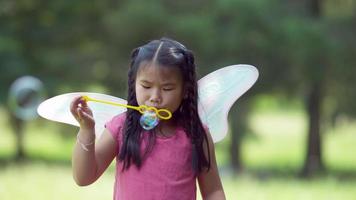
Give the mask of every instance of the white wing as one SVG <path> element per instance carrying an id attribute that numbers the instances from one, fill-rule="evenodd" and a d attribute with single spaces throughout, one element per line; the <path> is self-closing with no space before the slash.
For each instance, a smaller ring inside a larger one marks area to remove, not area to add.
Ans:
<path id="1" fill-rule="evenodd" d="M 96 99 L 104 100 L 122 104 L 126 104 L 127 102 L 126 100 L 112 96 L 98 93 L 80 92 L 74 93 L 68 93 L 56 96 L 46 100 L 39 105 L 37 111 L 39 115 L 47 119 L 76 126 L 80 126 L 72 115 L 70 111 L 70 105 L 73 99 L 78 96 L 82 96 L 86 95 Z M 115 116 L 126 111 L 127 108 L 110 105 L 99 103 L 92 102 L 88 102 L 88 106 L 92 109 L 95 122 L 95 128 L 96 138 L 99 138 L 103 131 L 105 123 Z"/>
<path id="2" fill-rule="evenodd" d="M 215 71 L 207 75 L 198 81 L 199 95 L 199 103 L 198 108 L 200 117 L 203 123 L 207 125 L 212 136 L 214 142 L 217 142 L 221 140 L 226 136 L 228 128 L 228 121 L 227 119 L 229 110 L 236 100 L 250 88 L 256 81 L 258 77 L 258 70 L 254 66 L 241 64 L 239 65 L 234 65 L 225 67 Z"/>
<path id="3" fill-rule="evenodd" d="M 201 120 L 208 126 L 214 142 L 217 142 L 221 140 L 226 136 L 228 127 L 227 117 L 230 109 L 234 102 L 254 84 L 258 77 L 258 72 L 256 68 L 250 65 L 232 65 L 215 71 L 207 75 L 198 81 L 199 93 L 199 103 L 198 107 Z M 123 104 L 127 104 L 126 100 L 112 96 L 98 93 L 82 92 L 77 92 L 75 93 L 67 93 L 50 98 L 40 104 L 37 110 L 38 114 L 43 117 L 50 120 L 73 125 L 75 126 L 79 126 L 78 122 L 75 120 L 70 111 L 70 104 L 74 98 L 74 97 L 87 95 L 93 98 Z M 126 111 L 126 108 L 105 104 L 93 102 L 88 102 L 89 107 L 92 109 L 94 117 L 96 123 L 95 130 L 98 139 L 99 138 L 104 129 L 105 123 L 115 116 Z"/>

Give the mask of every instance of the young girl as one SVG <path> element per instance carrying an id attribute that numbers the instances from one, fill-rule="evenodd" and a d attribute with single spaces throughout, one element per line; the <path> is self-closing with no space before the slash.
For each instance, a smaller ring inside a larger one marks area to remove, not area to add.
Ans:
<path id="1" fill-rule="evenodd" d="M 203 199 L 226 199 L 218 172 L 212 139 L 207 129 L 202 123 L 198 115 L 197 103 L 198 99 L 196 74 L 193 53 L 179 42 L 165 38 L 152 41 L 145 45 L 134 50 L 131 56 L 131 64 L 128 74 L 128 104 L 133 106 L 144 105 L 167 109 L 174 114 L 170 120 L 161 120 L 155 128 L 148 131 L 143 129 L 139 122 L 141 114 L 137 110 L 128 109 L 126 113 L 120 114 L 106 123 L 106 129 L 100 138 L 95 142 L 94 126 L 95 122 L 91 111 L 82 97 L 78 97 L 73 100 L 70 108 L 73 115 L 79 122 L 80 128 L 72 158 L 73 176 L 77 184 L 81 186 L 88 185 L 96 181 L 116 156 L 116 179 L 114 189 L 114 200 L 129 200 L 175 200 L 189 200 L 196 199 L 196 181 L 197 179 Z"/>

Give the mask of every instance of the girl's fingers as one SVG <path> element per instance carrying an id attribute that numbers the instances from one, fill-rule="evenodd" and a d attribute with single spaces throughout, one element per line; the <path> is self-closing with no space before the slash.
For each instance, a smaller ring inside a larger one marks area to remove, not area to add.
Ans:
<path id="1" fill-rule="evenodd" d="M 81 95 L 80 99 L 80 103 L 82 107 L 88 107 L 87 103 Z"/>
<path id="2" fill-rule="evenodd" d="M 94 120 L 93 116 L 85 112 L 82 112 L 83 119 L 84 117 L 85 119 L 91 121 L 89 122 L 94 122 Z"/>
<path id="3" fill-rule="evenodd" d="M 79 106 L 77 109 L 77 117 L 78 115 L 79 119 L 82 119 L 83 115 L 82 113 L 84 112 L 82 110 Z"/>
<path id="4" fill-rule="evenodd" d="M 76 117 L 78 116 L 77 109 L 78 109 L 81 97 L 82 96 L 77 96 L 79 97 L 75 97 L 71 103 L 70 108 L 70 110 L 73 116 Z"/>
<path id="5" fill-rule="evenodd" d="M 88 107 L 82 107 L 82 109 L 84 112 L 90 114 L 88 115 L 92 115 L 92 112 L 90 108 Z"/>
<path id="6" fill-rule="evenodd" d="M 92 113 L 89 107 L 88 106 L 87 102 L 84 100 L 82 96 L 78 96 L 76 97 L 75 97 L 71 103 L 70 108 L 70 112 L 71 110 L 72 115 L 76 116 L 74 117 L 78 116 L 78 112 L 77 110 L 78 108 L 82 108 L 84 112 L 87 112 L 91 114 Z"/>
<path id="7" fill-rule="evenodd" d="M 84 109 L 79 107 L 77 110 L 78 116 L 78 121 L 81 123 L 85 123 L 85 124 L 94 122 L 94 119 L 92 115 L 91 114 L 91 113 L 84 112 L 86 111 Z"/>
<path id="8" fill-rule="evenodd" d="M 79 123 L 81 127 L 84 127 L 93 128 L 95 123 L 91 109 L 89 107 L 86 102 L 82 97 L 83 96 L 77 96 L 79 97 L 75 97 L 71 103 L 70 108 L 70 110 L 72 114 Z"/>

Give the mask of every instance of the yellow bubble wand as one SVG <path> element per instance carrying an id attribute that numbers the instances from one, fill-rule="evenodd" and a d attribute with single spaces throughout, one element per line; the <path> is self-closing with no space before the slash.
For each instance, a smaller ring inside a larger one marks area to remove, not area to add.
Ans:
<path id="1" fill-rule="evenodd" d="M 136 110 L 143 114 L 147 111 L 154 111 L 159 118 L 165 120 L 167 120 L 171 118 L 172 117 L 172 113 L 169 110 L 165 109 L 158 109 L 154 107 L 143 105 L 138 106 L 134 106 L 130 105 L 117 103 L 103 100 L 95 99 L 88 96 L 82 96 L 82 97 L 86 102 L 90 101 L 95 102 L 107 104 L 111 105 L 116 106 L 124 107 Z"/>

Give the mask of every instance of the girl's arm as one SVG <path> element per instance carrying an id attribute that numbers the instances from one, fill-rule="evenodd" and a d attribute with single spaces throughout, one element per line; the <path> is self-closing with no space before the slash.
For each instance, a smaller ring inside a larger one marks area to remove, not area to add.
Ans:
<path id="1" fill-rule="evenodd" d="M 226 200 L 223 188 L 218 171 L 215 155 L 214 144 L 211 136 L 210 133 L 207 133 L 208 137 L 209 148 L 210 154 L 211 166 L 209 171 L 202 171 L 198 176 L 198 182 L 202 197 L 205 200 Z M 206 146 L 204 145 L 205 154 L 208 155 Z"/>
<path id="2" fill-rule="evenodd" d="M 77 142 L 76 142 L 72 156 L 72 163 L 73 177 L 77 184 L 81 186 L 88 185 L 96 181 L 101 175 L 109 165 L 117 154 L 117 146 L 116 142 L 110 133 L 106 129 L 98 141 L 95 141 L 95 123 L 92 112 L 82 97 L 77 97 L 71 102 L 70 110 L 73 115 L 80 125 L 80 129 L 77 136 Z"/>
<path id="3" fill-rule="evenodd" d="M 81 186 L 85 186 L 90 184 L 96 181 L 100 177 L 110 164 L 114 158 L 117 154 L 117 146 L 116 142 L 113 138 L 109 131 L 105 129 L 101 137 L 94 144 L 86 146 L 88 151 L 85 150 L 78 141 L 76 142 L 73 153 L 72 158 L 72 165 L 73 177 L 76 183 Z M 93 131 L 85 130 L 80 129 L 78 135 L 78 139 L 81 143 L 86 144 L 90 143 L 95 140 L 95 136 L 90 136 L 91 139 L 85 139 L 85 136 L 94 134 L 94 129 Z"/>

